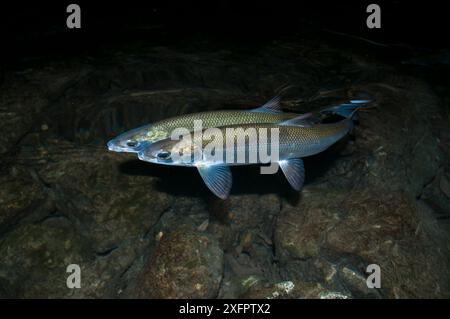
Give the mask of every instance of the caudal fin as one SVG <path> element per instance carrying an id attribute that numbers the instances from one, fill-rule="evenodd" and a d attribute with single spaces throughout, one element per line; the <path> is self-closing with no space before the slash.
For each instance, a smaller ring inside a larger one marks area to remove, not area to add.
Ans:
<path id="1" fill-rule="evenodd" d="M 354 118 L 355 114 L 359 111 L 363 111 L 371 108 L 373 107 L 365 106 L 365 105 L 370 103 L 374 100 L 363 99 L 359 99 L 361 100 L 350 100 L 349 102 L 334 106 L 329 107 L 319 111 L 319 113 L 324 114 L 336 114 L 346 118 Z"/>

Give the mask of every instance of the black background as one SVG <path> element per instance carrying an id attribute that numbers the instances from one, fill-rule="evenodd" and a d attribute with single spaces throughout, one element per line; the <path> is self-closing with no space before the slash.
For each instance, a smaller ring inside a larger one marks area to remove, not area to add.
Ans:
<path id="1" fill-rule="evenodd" d="M 405 44 L 420 48 L 448 48 L 448 12 L 445 7 L 445 1 L 283 1 L 257 0 L 237 1 L 231 0 L 201 1 L 156 1 L 152 0 L 144 1 L 66 0 L 62 1 L 21 1 L 1 4 L 1 25 L 3 54 L 7 54 L 10 62 L 24 56 L 77 54 L 110 43 L 133 40 L 150 42 L 155 41 L 181 41 L 194 37 L 199 37 L 238 41 L 253 41 L 294 34 L 307 28 L 340 32 L 387 44 Z M 368 29 L 366 25 L 366 8 L 369 3 L 377 3 L 381 8 L 382 29 Z M 71 3 L 78 3 L 81 8 L 81 20 L 82 28 L 69 30 L 66 26 L 66 6 Z"/>

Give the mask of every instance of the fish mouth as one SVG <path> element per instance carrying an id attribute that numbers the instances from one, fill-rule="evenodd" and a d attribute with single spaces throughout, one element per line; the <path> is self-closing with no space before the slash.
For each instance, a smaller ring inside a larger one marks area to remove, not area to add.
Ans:
<path id="1" fill-rule="evenodd" d="M 138 153 L 144 149 L 145 145 L 140 146 L 133 149 L 128 148 L 119 146 L 114 143 L 114 140 L 110 140 L 112 141 L 107 142 L 107 147 L 109 151 L 118 152 L 134 153 Z"/>
<path id="2" fill-rule="evenodd" d="M 138 152 L 137 153 L 138 159 L 142 161 L 149 162 L 155 162 L 153 161 L 147 156 L 146 156 L 144 151 L 140 151 Z"/>
<path id="3" fill-rule="evenodd" d="M 137 153 L 138 159 L 146 162 L 162 164 L 171 164 L 173 160 L 169 159 L 165 160 L 159 159 L 156 157 L 155 156 L 146 154 L 146 151 L 140 151 L 138 152 Z"/>
<path id="4" fill-rule="evenodd" d="M 107 147 L 109 151 L 113 151 L 114 150 L 114 146 L 112 142 L 113 141 L 108 141 L 107 143 Z"/>
<path id="5" fill-rule="evenodd" d="M 109 151 L 113 151 L 116 152 L 120 151 L 116 146 L 115 144 L 114 146 L 114 141 L 112 140 L 108 142 L 107 143 L 107 147 Z"/>
<path id="6" fill-rule="evenodd" d="M 107 142 L 107 147 L 109 151 L 118 152 L 128 152 L 128 150 L 126 150 L 116 145 L 115 146 L 114 140 L 110 140 L 112 141 Z"/>
<path id="7" fill-rule="evenodd" d="M 138 152 L 138 159 L 144 161 L 144 156 L 143 152 Z"/>

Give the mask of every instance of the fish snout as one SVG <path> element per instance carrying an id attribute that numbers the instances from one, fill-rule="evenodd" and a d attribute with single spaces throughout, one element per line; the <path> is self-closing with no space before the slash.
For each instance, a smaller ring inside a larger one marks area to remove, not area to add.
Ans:
<path id="1" fill-rule="evenodd" d="M 107 142 L 107 147 L 109 151 L 120 152 L 137 153 L 145 148 L 146 144 L 144 143 L 139 143 L 134 146 L 124 145 L 124 142 L 120 140 L 114 139 Z"/>
<path id="2" fill-rule="evenodd" d="M 138 157 L 138 159 L 143 161 L 147 161 L 147 156 L 146 156 L 144 151 L 141 151 L 137 153 Z"/>
<path id="3" fill-rule="evenodd" d="M 109 151 L 115 151 L 115 147 L 114 140 L 111 140 L 107 142 L 107 147 Z"/>

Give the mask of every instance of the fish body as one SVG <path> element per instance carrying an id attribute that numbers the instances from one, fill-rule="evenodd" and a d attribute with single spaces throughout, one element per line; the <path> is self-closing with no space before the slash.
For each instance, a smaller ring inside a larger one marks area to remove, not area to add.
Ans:
<path id="1" fill-rule="evenodd" d="M 201 121 L 203 128 L 207 128 L 240 124 L 265 123 L 277 123 L 298 116 L 296 113 L 286 113 L 281 111 L 279 103 L 281 98 L 275 97 L 262 106 L 258 108 L 250 110 L 231 110 L 209 111 L 182 115 L 169 118 L 128 131 L 107 142 L 108 150 L 118 152 L 126 152 L 137 153 L 145 148 L 155 142 L 169 138 L 174 130 L 180 128 L 185 128 L 189 131 L 194 131 L 194 121 Z"/>
<path id="2" fill-rule="evenodd" d="M 272 99 L 260 107 L 249 110 L 231 110 L 211 111 L 182 115 L 176 116 L 136 128 L 121 134 L 107 143 L 109 151 L 137 153 L 141 151 L 151 144 L 171 137 L 172 132 L 177 129 L 184 128 L 191 132 L 195 129 L 195 121 L 201 121 L 203 129 L 209 128 L 235 125 L 258 124 L 273 124 L 297 117 L 300 114 L 292 113 L 286 113 L 281 110 L 280 103 L 280 97 L 277 96 Z M 353 111 L 362 104 L 370 102 L 369 100 L 352 100 L 350 102 L 326 108 L 314 114 L 310 113 L 302 115 L 309 118 L 310 122 L 320 122 L 320 118 L 329 114 L 337 114 L 342 116 L 348 118 Z"/>
<path id="3" fill-rule="evenodd" d="M 165 139 L 154 143 L 137 154 L 140 160 L 159 164 L 197 167 L 204 181 L 213 193 L 222 198 L 226 198 L 231 188 L 231 173 L 228 167 L 235 165 L 245 165 L 265 162 L 261 160 L 261 149 L 273 151 L 273 146 L 277 147 L 278 155 L 276 160 L 293 188 L 300 190 L 304 181 L 304 168 L 302 158 L 322 152 L 339 140 L 352 130 L 353 124 L 352 119 L 345 119 L 335 123 L 323 124 L 310 124 L 302 118 L 298 117 L 276 124 L 254 124 L 223 126 L 215 129 L 214 139 L 221 135 L 220 140 L 213 152 L 205 151 L 207 147 L 211 145 L 211 139 L 203 137 L 207 130 L 199 134 L 190 134 L 183 136 L 178 140 Z M 277 132 L 277 141 L 274 145 L 273 135 L 267 132 Z M 233 157 L 227 157 L 228 152 L 232 152 Z M 239 161 L 238 154 L 244 154 Z M 261 134 L 265 134 L 265 138 L 261 138 Z M 250 160 L 253 153 L 253 160 Z"/>
<path id="4" fill-rule="evenodd" d="M 222 157 L 218 158 L 215 153 L 202 152 L 201 159 L 195 159 L 194 154 L 205 149 L 212 140 L 204 137 L 204 131 L 200 134 L 191 134 L 183 136 L 178 140 L 166 139 L 154 143 L 138 153 L 139 159 L 160 164 L 182 166 L 217 165 L 224 164 L 230 166 L 263 163 L 258 155 L 256 162 L 250 160 L 250 154 L 258 154 L 260 149 L 270 150 L 272 146 L 272 141 L 269 131 L 278 130 L 278 149 L 279 159 L 301 158 L 317 154 L 325 150 L 348 133 L 354 125 L 350 119 L 345 119 L 336 123 L 309 125 L 305 126 L 297 125 L 259 124 L 233 125 L 219 127 L 217 133 L 222 136 L 222 147 L 221 151 Z M 164 157 L 158 156 L 160 153 L 167 154 L 181 154 L 178 161 L 168 155 Z M 238 161 L 237 154 L 245 152 L 245 161 Z M 227 160 L 226 153 L 236 154 L 231 162 Z M 256 134 L 255 138 L 249 138 L 249 129 L 253 129 Z M 268 138 L 264 139 L 259 135 L 267 131 Z"/>
<path id="5" fill-rule="evenodd" d="M 278 164 L 292 187 L 297 190 L 301 190 L 304 180 L 304 166 L 301 158 L 322 152 L 351 131 L 353 124 L 352 120 L 357 111 L 365 108 L 360 106 L 371 101 L 367 100 L 351 100 L 350 102 L 325 108 L 318 112 L 300 115 L 293 113 L 283 113 L 280 107 L 280 97 L 277 96 L 259 108 L 248 110 L 229 110 L 204 112 L 177 116 L 125 132 L 107 143 L 108 149 L 112 151 L 137 153 L 140 160 L 161 164 L 196 167 L 209 189 L 220 198 L 226 198 L 230 192 L 232 178 L 229 166 L 262 163 Z M 321 123 L 323 117 L 333 113 L 345 118 L 341 121 L 329 124 Z M 211 147 L 210 139 L 216 140 L 217 136 L 223 137 Z M 209 140 L 204 138 L 204 134 L 214 132 Z M 230 139 L 227 129 L 234 130 Z M 265 139 L 258 135 L 265 131 Z M 201 129 L 195 125 L 200 121 Z M 277 137 L 272 139 L 272 132 Z M 227 156 L 232 151 L 233 157 Z M 210 151 L 204 152 L 204 148 Z"/>

